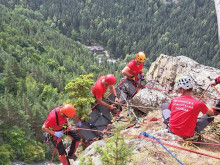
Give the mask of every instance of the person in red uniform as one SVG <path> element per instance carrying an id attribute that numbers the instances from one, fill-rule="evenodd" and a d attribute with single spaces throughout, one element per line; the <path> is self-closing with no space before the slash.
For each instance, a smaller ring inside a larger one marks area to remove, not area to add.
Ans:
<path id="1" fill-rule="evenodd" d="M 127 76 L 128 79 L 132 79 L 134 81 L 138 83 L 139 79 L 138 81 L 138 77 L 139 73 L 142 80 L 144 76 L 143 69 L 143 62 L 144 62 L 146 58 L 144 53 L 142 52 L 138 52 L 136 55 L 136 59 L 130 61 L 127 65 L 122 71 L 122 74 L 126 76 Z"/>
<path id="2" fill-rule="evenodd" d="M 115 98 L 115 102 L 116 102 L 120 101 L 118 100 L 114 85 L 116 81 L 116 79 L 114 75 L 112 74 L 107 74 L 107 75 L 99 77 L 96 82 L 92 89 L 92 93 L 96 99 L 96 103 L 100 104 L 101 105 L 105 106 L 109 109 L 112 110 L 116 108 L 112 105 L 110 105 L 106 103 L 102 100 L 102 98 L 104 95 L 108 87 L 109 87 L 109 88 L 111 92 L 114 96 Z"/>
<path id="3" fill-rule="evenodd" d="M 214 85 L 220 84 L 220 76 L 218 76 L 212 83 L 211 81 L 211 85 L 216 86 Z"/>
<path id="4" fill-rule="evenodd" d="M 199 134 L 207 125 L 214 120 L 214 117 L 209 117 L 210 115 L 214 115 L 217 113 L 212 108 L 208 108 L 203 102 L 195 99 L 193 97 L 192 88 L 193 90 L 194 83 L 191 77 L 187 76 L 183 76 L 185 77 L 181 77 L 177 82 L 177 85 L 182 95 L 178 97 L 172 99 L 170 104 L 166 103 L 162 104 L 162 112 L 164 119 L 164 123 L 169 125 L 168 126 L 168 130 L 173 133 L 184 139 L 192 137 Z M 197 119 L 200 112 L 204 113 L 203 114 L 202 118 Z"/>
<path id="5" fill-rule="evenodd" d="M 57 150 L 59 155 L 59 158 L 63 165 L 68 165 L 70 164 L 69 159 L 78 159 L 75 155 L 76 150 L 79 144 L 81 138 L 75 130 L 71 128 L 71 125 L 68 125 L 68 118 L 73 118 L 79 122 L 77 124 L 80 128 L 81 124 L 76 114 L 75 109 L 72 105 L 68 104 L 65 105 L 63 105 L 59 106 L 51 111 L 48 116 L 42 127 L 42 130 L 52 135 L 51 138 L 53 144 Z M 67 156 L 67 154 L 63 145 L 61 137 L 64 135 L 62 134 L 65 134 L 69 136 L 72 140 L 72 142 Z"/>

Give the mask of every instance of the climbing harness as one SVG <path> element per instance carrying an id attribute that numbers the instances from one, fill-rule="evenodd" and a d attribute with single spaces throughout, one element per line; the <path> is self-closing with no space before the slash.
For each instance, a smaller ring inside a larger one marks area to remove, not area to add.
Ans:
<path id="1" fill-rule="evenodd" d="M 51 155 L 53 155 L 53 151 L 55 147 L 53 147 L 55 146 L 51 144 L 51 141 L 52 135 L 48 134 L 50 133 L 44 132 L 43 135 L 43 141 L 45 144 L 46 145 L 51 149 L 49 151 Z"/>

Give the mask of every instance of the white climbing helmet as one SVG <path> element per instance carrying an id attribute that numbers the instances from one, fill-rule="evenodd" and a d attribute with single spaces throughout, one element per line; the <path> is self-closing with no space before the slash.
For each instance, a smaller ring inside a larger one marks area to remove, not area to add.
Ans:
<path id="1" fill-rule="evenodd" d="M 180 78 L 179 79 L 177 82 L 177 87 L 179 88 L 188 89 L 193 88 L 194 84 L 194 82 L 191 77 L 187 76 L 184 76 Z"/>

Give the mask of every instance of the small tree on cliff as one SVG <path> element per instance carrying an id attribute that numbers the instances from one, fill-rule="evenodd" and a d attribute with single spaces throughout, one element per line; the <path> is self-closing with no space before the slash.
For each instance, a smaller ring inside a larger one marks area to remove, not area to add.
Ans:
<path id="1" fill-rule="evenodd" d="M 69 82 L 65 87 L 65 90 L 69 93 L 69 97 L 70 99 L 66 102 L 73 104 L 76 109 L 78 115 L 81 120 L 83 120 L 88 119 L 89 111 L 91 107 L 91 104 L 94 103 L 95 100 L 92 94 L 91 93 L 91 88 L 93 84 L 94 86 L 93 75 L 94 74 L 89 74 L 87 75 L 80 75 L 80 77 L 78 77 Z"/>
<path id="2" fill-rule="evenodd" d="M 107 139 L 106 140 L 106 144 L 105 148 L 102 148 L 98 146 L 94 149 L 101 155 L 101 160 L 104 165 L 126 165 L 127 163 L 132 161 L 131 155 L 133 154 L 133 147 L 129 146 L 125 141 L 124 137 L 121 134 L 120 136 L 120 131 L 123 126 L 118 124 L 117 123 L 115 130 L 114 128 L 115 134 L 111 138 Z"/>

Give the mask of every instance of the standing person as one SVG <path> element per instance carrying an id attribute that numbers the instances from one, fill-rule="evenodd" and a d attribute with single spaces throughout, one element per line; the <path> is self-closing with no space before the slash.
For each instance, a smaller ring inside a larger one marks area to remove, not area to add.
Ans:
<path id="1" fill-rule="evenodd" d="M 194 99 L 192 90 L 193 90 L 194 83 L 191 77 L 187 76 L 183 76 L 185 77 L 181 77 L 177 82 L 177 85 L 182 95 L 178 97 L 172 99 L 170 104 L 164 103 L 166 104 L 162 104 L 162 112 L 164 119 L 164 123 L 169 125 L 168 126 L 169 131 L 175 134 L 184 139 L 192 137 L 199 134 L 207 125 L 214 120 L 214 117 L 209 117 L 209 115 L 213 115 L 217 114 L 215 110 L 209 108 L 201 101 Z M 204 113 L 203 114 L 202 118 L 197 119 L 200 112 Z"/>
<path id="2" fill-rule="evenodd" d="M 116 108 L 112 105 L 110 105 L 106 103 L 102 100 L 102 98 L 104 95 L 108 87 L 109 87 L 110 91 L 111 91 L 115 98 L 115 102 L 119 102 L 119 100 L 118 100 L 115 88 L 113 85 L 115 84 L 116 80 L 115 76 L 112 74 L 107 74 L 107 75 L 99 77 L 96 82 L 92 89 L 92 93 L 96 99 L 96 101 L 97 103 L 106 107 L 110 110 L 112 110 Z"/>
<path id="3" fill-rule="evenodd" d="M 216 86 L 214 85 L 220 84 L 220 76 L 218 76 L 212 83 L 211 81 L 211 85 Z"/>
<path id="4" fill-rule="evenodd" d="M 63 105 L 59 106 L 51 111 L 48 116 L 42 127 L 42 130 L 50 134 L 53 145 L 54 145 L 58 152 L 60 161 L 65 165 L 70 165 L 69 159 L 73 159 L 76 160 L 77 158 L 75 154 L 77 148 L 79 144 L 81 138 L 76 131 L 77 130 L 71 129 L 71 125 L 68 125 L 68 118 L 73 118 L 77 121 L 79 122 L 77 124 L 80 128 L 81 124 L 76 114 L 75 108 L 71 105 L 69 104 L 65 104 L 67 105 Z M 67 154 L 63 145 L 63 143 L 61 137 L 65 134 L 69 136 L 72 140 L 72 142 L 67 156 Z"/>
<path id="5" fill-rule="evenodd" d="M 131 60 L 127 65 L 122 71 L 122 74 L 126 76 L 127 76 L 128 79 L 132 79 L 134 81 L 138 83 L 138 75 L 140 74 L 142 80 L 144 76 L 143 69 L 143 62 L 144 62 L 146 58 L 144 52 L 138 52 L 136 55 L 136 59 Z"/>

